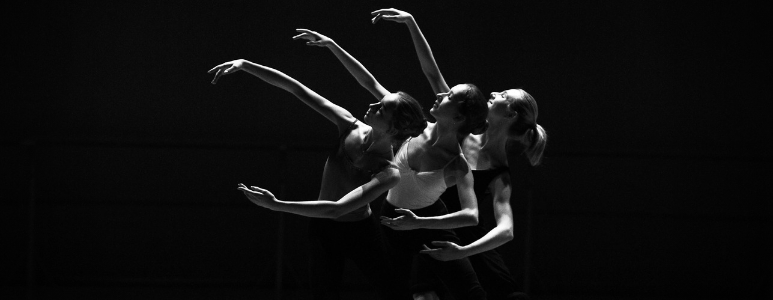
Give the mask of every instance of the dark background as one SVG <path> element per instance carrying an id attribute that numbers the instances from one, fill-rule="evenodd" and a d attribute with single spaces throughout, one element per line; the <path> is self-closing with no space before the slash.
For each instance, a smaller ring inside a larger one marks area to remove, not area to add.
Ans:
<path id="1" fill-rule="evenodd" d="M 335 127 L 289 94 L 242 72 L 225 77 L 215 86 L 206 70 L 226 61 L 243 58 L 281 70 L 360 117 L 374 98 L 357 84 L 329 51 L 291 40 L 296 28 L 312 29 L 329 36 L 362 62 L 389 91 L 403 90 L 426 103 L 434 97 L 422 73 L 406 26 L 391 22 L 370 23 L 370 11 L 391 6 L 414 14 L 449 85 L 471 81 L 487 92 L 523 87 L 537 99 L 541 114 L 538 121 L 550 135 L 544 164 L 536 170 L 530 197 L 515 199 L 516 239 L 501 248 L 517 278 L 534 298 L 764 298 L 773 296 L 769 159 L 764 145 L 771 133 L 768 116 L 770 66 L 766 15 L 761 7 L 739 6 L 735 2 L 609 1 L 344 1 L 328 3 L 321 1 L 130 1 L 122 2 L 84 1 L 33 1 L 5 11 L 6 95 L 2 101 L 0 156 L 4 179 L 0 212 L 3 246 L 0 273 L 3 293 L 19 298 L 53 298 L 63 294 L 99 298 L 196 298 L 303 298 L 306 287 L 305 218 L 272 212 L 250 204 L 234 187 L 240 182 L 266 187 L 287 200 L 316 198 L 325 155 L 336 135 Z M 348 292 L 369 289 L 353 267 L 343 286 Z"/>

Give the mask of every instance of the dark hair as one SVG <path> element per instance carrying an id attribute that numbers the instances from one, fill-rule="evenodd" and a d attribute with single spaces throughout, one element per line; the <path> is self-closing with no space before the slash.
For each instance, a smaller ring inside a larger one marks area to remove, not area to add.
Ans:
<path id="1" fill-rule="evenodd" d="M 418 101 L 408 94 L 399 90 L 396 94 L 399 96 L 396 102 L 396 106 L 393 112 L 392 121 L 392 126 L 398 131 L 394 138 L 399 141 L 402 141 L 406 139 L 410 136 L 415 137 L 421 134 L 427 126 L 427 120 L 422 108 Z"/>
<path id="2" fill-rule="evenodd" d="M 461 102 L 458 110 L 461 115 L 465 117 L 465 123 L 459 128 L 457 133 L 461 137 L 467 136 L 469 134 L 482 134 L 489 126 L 487 121 L 488 107 L 486 98 L 482 91 L 475 85 L 467 83 L 465 84 L 468 88 L 464 94 L 464 98 Z"/>
<path id="3" fill-rule="evenodd" d="M 507 107 L 511 110 L 517 112 L 520 116 L 516 122 L 512 124 L 509 130 L 509 134 L 521 136 L 526 135 L 527 144 L 525 144 L 526 148 L 525 153 L 529 157 L 530 163 L 534 166 L 538 165 L 541 161 L 548 137 L 544 128 L 537 124 L 538 108 L 536 101 L 530 94 L 523 90 L 517 89 L 522 92 L 522 97 L 513 99 Z"/>

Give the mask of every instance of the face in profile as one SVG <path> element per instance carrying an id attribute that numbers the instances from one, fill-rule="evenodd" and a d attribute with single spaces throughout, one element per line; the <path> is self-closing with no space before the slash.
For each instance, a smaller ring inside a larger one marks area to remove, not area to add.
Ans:
<path id="1" fill-rule="evenodd" d="M 370 104 L 364 118 L 365 123 L 377 130 L 386 132 L 392 128 L 393 115 L 399 98 L 399 94 L 392 93 L 385 96 L 378 102 Z"/>
<path id="2" fill-rule="evenodd" d="M 435 102 L 430 110 L 430 114 L 437 119 L 449 119 L 458 116 L 460 102 L 461 102 L 468 88 L 465 84 L 460 84 L 451 88 L 449 92 L 437 94 Z"/>
<path id="3" fill-rule="evenodd" d="M 488 114 L 489 118 L 499 118 L 511 116 L 512 112 L 509 106 L 514 100 L 522 96 L 522 91 L 515 89 L 511 89 L 500 92 L 495 92 L 491 93 L 488 102 L 488 107 L 489 109 Z"/>

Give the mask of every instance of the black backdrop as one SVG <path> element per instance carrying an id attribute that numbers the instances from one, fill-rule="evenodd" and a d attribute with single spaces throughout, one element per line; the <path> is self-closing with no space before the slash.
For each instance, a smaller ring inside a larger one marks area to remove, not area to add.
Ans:
<path id="1" fill-rule="evenodd" d="M 213 86 L 206 71 L 220 63 L 240 57 L 279 69 L 360 117 L 374 98 L 357 84 L 329 51 L 291 40 L 296 28 L 313 29 L 331 37 L 363 63 L 389 90 L 403 90 L 420 100 L 431 101 L 433 94 L 422 74 L 406 26 L 390 22 L 370 23 L 370 11 L 393 6 L 415 15 L 449 84 L 472 82 L 487 92 L 517 87 L 529 91 L 540 104 L 539 122 L 551 135 L 544 165 L 538 168 L 532 201 L 517 200 L 517 238 L 503 249 L 518 277 L 536 295 L 681 295 L 762 297 L 771 295 L 770 198 L 764 142 L 772 133 L 764 121 L 768 97 L 763 91 L 767 71 L 761 9 L 723 3 L 586 1 L 581 3 L 526 1 L 353 1 L 330 3 L 298 1 L 128 2 L 73 1 L 65 3 L 41 1 L 6 11 L 7 95 L 3 101 L 2 162 L 7 184 L 3 197 L 2 222 L 8 255 L 3 256 L 2 281 L 11 287 L 65 285 L 221 285 L 274 286 L 279 279 L 286 288 L 304 289 L 304 218 L 276 214 L 251 205 L 234 189 L 237 182 L 264 186 L 289 199 L 315 198 L 326 151 L 335 134 L 335 127 L 287 93 L 244 73 L 226 76 Z M 352 269 L 346 286 L 361 287 L 364 283 Z"/>

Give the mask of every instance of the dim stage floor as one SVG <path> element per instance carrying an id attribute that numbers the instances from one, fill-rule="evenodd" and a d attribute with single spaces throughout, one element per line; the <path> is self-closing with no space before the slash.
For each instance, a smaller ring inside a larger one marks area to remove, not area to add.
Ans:
<path id="1" fill-rule="evenodd" d="M 281 295 L 270 289 L 244 288 L 206 288 L 184 287 L 39 287 L 29 291 L 24 288 L 1 288 L 0 293 L 0 299 L 26 299 L 30 300 L 45 299 L 77 299 L 81 300 L 98 299 L 130 300 L 141 299 L 162 299 L 173 300 L 178 299 L 193 300 L 216 299 L 244 300 L 249 299 L 272 300 L 300 300 L 311 299 L 307 290 L 285 290 Z M 592 296 L 584 295 L 580 296 L 564 295 L 532 295 L 530 299 L 537 300 L 676 300 L 685 298 L 626 296 Z M 342 295 L 342 300 L 351 300 L 372 299 L 372 292 L 363 290 L 343 290 Z"/>

